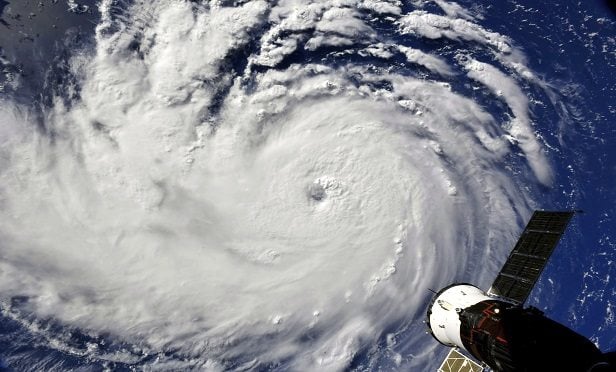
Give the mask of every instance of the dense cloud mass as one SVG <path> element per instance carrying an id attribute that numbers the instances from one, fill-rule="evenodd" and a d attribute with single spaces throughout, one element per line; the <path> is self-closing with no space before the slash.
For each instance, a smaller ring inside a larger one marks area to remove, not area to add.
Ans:
<path id="1" fill-rule="evenodd" d="M 25 108 L 5 100 L 0 105 L 0 291 L 3 311 L 39 333 L 52 324 L 124 345 L 111 350 L 91 341 L 86 349 L 75 349 L 62 335 L 49 341 L 54 347 L 97 360 L 182 368 L 200 366 L 214 370 L 270 367 L 283 370 L 339 370 L 377 358 L 383 363 L 402 367 L 431 365 L 435 343 L 428 342 L 421 323 L 430 289 L 464 278 L 485 286 L 506 254 L 534 202 L 524 183 L 550 186 L 553 175 L 543 147 L 535 133 L 525 86 L 545 87 L 526 66 L 524 55 L 508 37 L 481 27 L 481 16 L 445 0 L 411 2 L 365 0 L 246 2 L 137 1 L 127 6 L 105 0 L 100 3 L 101 21 L 96 30 L 95 49 L 76 52 L 70 60 L 75 84 L 65 86 L 72 98 L 56 96 L 39 126 Z M 484 92 L 492 106 L 467 92 L 474 89 Z M 17 305 L 8 299 L 25 298 Z"/>

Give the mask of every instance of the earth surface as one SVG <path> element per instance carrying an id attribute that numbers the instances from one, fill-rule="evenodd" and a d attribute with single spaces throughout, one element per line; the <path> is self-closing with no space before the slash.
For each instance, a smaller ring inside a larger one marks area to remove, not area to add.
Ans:
<path id="1" fill-rule="evenodd" d="M 427 333 L 423 321 L 431 292 L 453 282 L 470 282 L 487 289 L 534 209 L 579 210 L 527 303 L 594 341 L 603 352 L 616 350 L 616 202 L 616 19 L 613 3 L 598 1 L 379 1 L 375 0 L 303 1 L 0 1 L 0 365 L 3 370 L 397 370 L 434 371 L 446 353 Z"/>

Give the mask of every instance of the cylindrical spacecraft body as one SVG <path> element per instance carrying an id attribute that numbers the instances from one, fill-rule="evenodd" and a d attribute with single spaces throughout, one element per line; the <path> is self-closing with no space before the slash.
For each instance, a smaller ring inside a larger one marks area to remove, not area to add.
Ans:
<path id="1" fill-rule="evenodd" d="M 583 336 L 544 316 L 542 312 L 532 307 L 527 308 L 490 296 L 475 286 L 464 283 L 457 283 L 444 288 L 434 296 L 428 307 L 427 314 L 427 321 L 429 329 L 434 338 L 444 345 L 463 349 L 478 360 L 487 364 L 495 371 L 508 372 L 531 372 L 552 370 L 581 371 L 594 371 L 594 366 L 598 366 L 602 363 L 610 363 L 595 345 Z"/>
<path id="2" fill-rule="evenodd" d="M 427 315 L 427 323 L 433 337 L 442 344 L 453 347 L 455 346 L 466 349 L 461 338 L 461 327 L 460 313 L 465 309 L 480 302 L 493 299 L 480 289 L 470 284 L 464 283 L 457 283 L 446 287 L 439 291 L 433 298 L 428 308 Z"/>

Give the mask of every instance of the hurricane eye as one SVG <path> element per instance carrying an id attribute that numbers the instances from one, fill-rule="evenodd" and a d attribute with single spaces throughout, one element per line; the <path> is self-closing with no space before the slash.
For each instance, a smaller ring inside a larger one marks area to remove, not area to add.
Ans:
<path id="1" fill-rule="evenodd" d="M 319 202 L 325 199 L 327 195 L 324 186 L 318 183 L 312 183 L 308 188 L 308 197 L 313 201 Z"/>

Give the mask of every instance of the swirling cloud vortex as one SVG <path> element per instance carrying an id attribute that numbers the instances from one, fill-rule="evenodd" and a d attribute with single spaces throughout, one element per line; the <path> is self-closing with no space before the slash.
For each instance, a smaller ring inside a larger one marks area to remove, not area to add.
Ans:
<path id="1" fill-rule="evenodd" d="M 139 363 L 139 355 L 160 353 L 159 361 L 217 369 L 262 368 L 339 370 L 349 367 L 360 352 L 383 341 L 413 344 L 413 353 L 392 353 L 394 363 L 424 365 L 434 345 L 408 327 L 422 321 L 428 290 L 461 279 L 487 285 L 533 203 L 523 183 L 550 185 L 552 173 L 543 148 L 534 132 L 524 84 L 541 85 L 509 38 L 480 27 L 481 16 L 442 0 L 404 6 L 396 1 L 267 2 L 253 1 L 234 6 L 215 1 L 205 5 L 181 1 L 138 2 L 125 6 L 103 0 L 94 50 L 79 51 L 70 60 L 77 85 L 66 85 L 67 97 L 56 97 L 38 128 L 24 107 L 2 101 L 0 175 L 1 293 L 6 314 L 35 314 L 31 325 L 44 319 L 93 335 L 107 335 L 134 348 L 111 356 L 95 344 L 84 353 L 91 358 Z M 464 83 L 486 93 L 502 112 L 487 109 L 483 103 L 460 88 Z M 447 48 L 448 56 L 416 46 L 427 39 Z M 15 295 L 29 299 L 17 309 L 8 303 Z"/>

